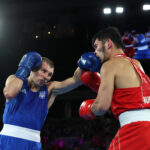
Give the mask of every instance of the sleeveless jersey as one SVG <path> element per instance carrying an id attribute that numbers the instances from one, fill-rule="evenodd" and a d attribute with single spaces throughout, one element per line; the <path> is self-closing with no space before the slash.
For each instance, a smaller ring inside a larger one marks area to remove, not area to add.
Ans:
<path id="1" fill-rule="evenodd" d="M 148 50 L 148 45 L 144 35 L 143 34 L 139 34 L 137 37 L 138 41 L 137 47 L 138 51 L 147 50 Z"/>
<path id="2" fill-rule="evenodd" d="M 45 85 L 41 87 L 39 91 L 35 92 L 32 92 L 29 87 L 27 81 L 24 81 L 23 85 L 21 89 L 21 90 L 16 97 L 8 102 L 5 103 L 5 108 L 3 116 L 3 123 L 5 124 L 9 124 L 24 127 L 36 130 L 41 130 L 48 112 L 48 90 L 46 86 Z"/>
<path id="3" fill-rule="evenodd" d="M 135 64 L 133 60 L 127 57 L 123 54 L 119 54 L 115 56 L 119 57 L 117 56 L 122 56 L 130 60 L 130 61 L 134 67 L 136 71 L 140 77 L 141 79 L 141 83 L 140 87 L 122 88 L 115 88 L 113 94 L 111 106 L 112 112 L 116 118 L 122 113 L 129 110 L 140 109 L 146 108 L 150 108 L 150 80 L 148 76 Z"/>

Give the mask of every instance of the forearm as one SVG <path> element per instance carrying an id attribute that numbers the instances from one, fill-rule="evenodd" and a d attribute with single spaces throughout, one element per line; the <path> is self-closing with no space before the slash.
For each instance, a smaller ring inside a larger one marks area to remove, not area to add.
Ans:
<path id="1" fill-rule="evenodd" d="M 56 93 L 56 95 L 58 95 L 66 93 L 76 88 L 82 84 L 81 81 L 74 81 L 74 79 L 73 78 L 69 78 L 65 80 L 61 82 L 60 81 L 60 86 L 57 86 L 57 87 L 53 89 L 54 93 Z"/>
<path id="2" fill-rule="evenodd" d="M 98 103 L 96 102 L 94 102 L 91 107 L 91 112 L 96 116 L 101 116 L 105 114 L 106 112 L 106 111 L 101 109 L 98 107 Z"/>
<path id="3" fill-rule="evenodd" d="M 58 95 L 69 92 L 70 91 L 76 88 L 81 85 L 82 85 L 80 78 L 83 71 L 79 68 L 77 68 L 72 77 L 69 78 L 61 82 L 57 82 L 53 83 L 54 87 L 53 85 L 52 91 Z"/>
<path id="4" fill-rule="evenodd" d="M 78 87 L 82 84 L 80 81 L 78 81 L 74 82 L 75 83 L 71 82 L 73 83 L 64 88 L 62 88 L 61 93 L 65 93 L 69 92 Z"/>
<path id="5" fill-rule="evenodd" d="M 83 74 L 83 70 L 82 70 L 78 67 L 75 71 L 72 77 L 69 78 L 64 81 L 64 83 L 62 82 L 64 84 L 64 88 L 62 85 L 63 88 L 59 91 L 62 93 L 65 93 L 70 91 L 76 88 L 81 85 L 82 85 L 82 83 L 80 79 L 81 77 L 82 72 Z"/>
<path id="6" fill-rule="evenodd" d="M 22 87 L 23 83 L 23 81 L 21 79 L 17 78 L 14 76 L 15 77 L 10 77 L 12 78 L 10 82 L 9 80 L 9 83 L 5 84 L 7 85 L 5 86 L 3 91 L 5 98 L 9 100 L 12 99 L 18 94 Z"/>

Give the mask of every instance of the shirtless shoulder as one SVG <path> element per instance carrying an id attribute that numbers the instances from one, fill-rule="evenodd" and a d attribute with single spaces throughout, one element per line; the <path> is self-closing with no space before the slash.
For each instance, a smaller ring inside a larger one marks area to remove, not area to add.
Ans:
<path id="1" fill-rule="evenodd" d="M 61 83 L 57 81 L 51 81 L 52 82 L 48 82 L 46 85 L 48 89 L 48 92 L 49 94 L 53 92 L 53 93 L 57 94 L 58 91 L 57 87 L 60 87 L 58 85 Z"/>
<path id="2" fill-rule="evenodd" d="M 120 65 L 121 65 L 119 60 L 114 58 L 112 59 L 111 59 L 105 62 L 102 66 L 102 70 L 107 70 L 113 72 L 115 72 Z"/>

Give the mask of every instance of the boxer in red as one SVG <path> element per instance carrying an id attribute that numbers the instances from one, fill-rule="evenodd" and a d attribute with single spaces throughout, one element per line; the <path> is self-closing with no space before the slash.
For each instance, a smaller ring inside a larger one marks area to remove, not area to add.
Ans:
<path id="1" fill-rule="evenodd" d="M 95 49 L 95 54 L 98 56 L 102 63 L 102 66 L 100 72 L 101 78 L 101 82 L 98 91 L 97 96 L 95 100 L 87 100 L 82 103 L 80 108 L 84 113 L 82 117 L 86 119 L 95 118 L 92 116 L 101 116 L 111 108 L 114 115 L 119 121 L 121 126 L 118 131 L 116 135 L 112 141 L 110 145 L 109 150 L 150 150 L 150 141 L 149 143 L 150 135 L 150 81 L 149 77 L 145 74 L 141 65 L 139 61 L 130 58 L 125 55 L 123 51 L 123 46 L 121 36 L 117 28 L 112 27 L 108 27 L 95 34 L 93 38 L 93 45 Z"/>
<path id="2" fill-rule="evenodd" d="M 131 39 L 130 35 L 129 37 L 129 32 L 125 31 L 123 36 L 122 39 L 123 43 L 125 48 L 124 47 L 124 52 L 126 55 L 127 56 L 131 58 L 133 58 L 135 54 L 133 42 Z"/>

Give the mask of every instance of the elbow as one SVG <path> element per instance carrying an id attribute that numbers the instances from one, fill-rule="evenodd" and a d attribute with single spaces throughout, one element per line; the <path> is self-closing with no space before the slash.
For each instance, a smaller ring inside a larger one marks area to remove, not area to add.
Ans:
<path id="1" fill-rule="evenodd" d="M 93 104 L 91 107 L 91 110 L 95 116 L 101 116 L 105 114 L 109 109 L 109 108 L 103 106 L 103 108 L 101 105 L 97 104 L 98 105 Z"/>
<path id="2" fill-rule="evenodd" d="M 6 99 L 13 99 L 16 95 L 12 92 L 9 91 L 5 88 L 4 87 L 3 93 Z"/>

